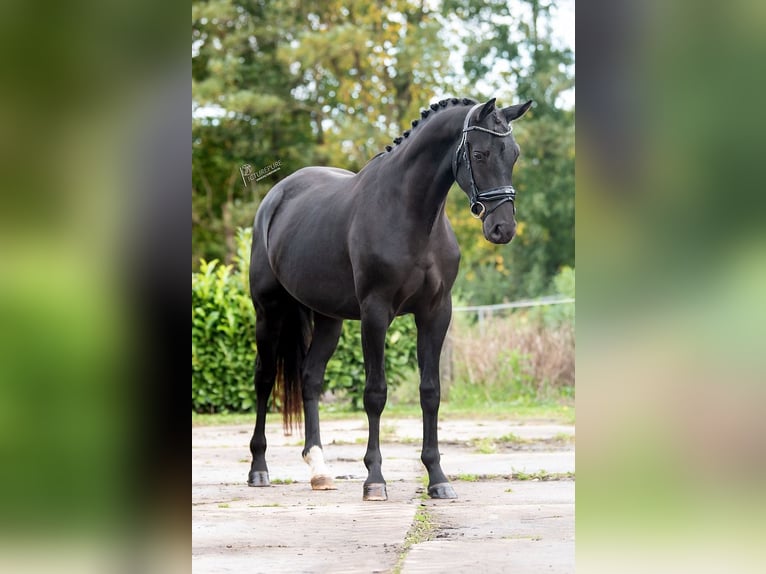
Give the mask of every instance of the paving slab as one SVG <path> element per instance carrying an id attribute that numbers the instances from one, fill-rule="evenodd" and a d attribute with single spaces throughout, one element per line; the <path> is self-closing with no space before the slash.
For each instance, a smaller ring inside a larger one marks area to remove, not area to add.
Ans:
<path id="1" fill-rule="evenodd" d="M 425 501 L 429 518 L 434 524 L 436 534 L 432 540 L 415 545 L 407 555 L 402 565 L 401 574 L 451 572 L 514 572 L 527 573 L 548 572 L 565 573 L 574 572 L 574 481 L 536 482 L 517 482 L 486 481 L 471 483 L 459 482 L 461 498 L 444 505 L 438 501 Z"/>
<path id="2" fill-rule="evenodd" d="M 509 435 L 541 441 L 575 433 L 573 426 L 545 424 L 514 424 L 502 421 L 451 420 L 440 423 L 442 465 L 447 475 L 464 478 L 474 475 L 490 478 L 476 482 L 454 480 L 459 499 L 452 501 L 423 500 L 424 469 L 420 461 L 420 421 L 412 419 L 392 420 L 383 422 L 383 471 L 388 483 L 388 502 L 362 502 L 362 483 L 366 475 L 363 459 L 367 432 L 365 419 L 322 422 L 326 461 L 336 479 L 337 491 L 311 491 L 308 466 L 301 460 L 302 436 L 284 436 L 278 420 L 267 423 L 268 461 L 273 487 L 252 489 L 245 484 L 250 462 L 249 445 L 251 426 L 192 427 L 192 563 L 194 573 L 249 572 L 403 572 L 574 572 L 574 481 L 519 481 L 506 478 L 514 470 L 560 472 L 574 472 L 574 445 L 557 443 L 540 450 L 503 450 L 487 454 L 478 453 L 474 441 Z M 427 540 L 406 543 L 417 509 L 427 512 L 433 526 Z"/>

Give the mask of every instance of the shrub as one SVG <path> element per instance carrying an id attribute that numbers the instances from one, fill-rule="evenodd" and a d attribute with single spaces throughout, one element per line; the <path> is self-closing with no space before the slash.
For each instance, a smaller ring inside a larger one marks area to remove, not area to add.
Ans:
<path id="1" fill-rule="evenodd" d="M 363 406 L 364 379 L 365 375 L 361 343 L 361 324 L 357 321 L 345 321 L 339 344 L 333 357 L 328 363 L 325 379 L 326 388 L 334 393 L 351 401 L 352 409 L 361 410 Z M 397 317 L 387 332 L 385 358 L 386 372 L 389 389 L 393 389 L 406 379 L 417 365 L 417 339 L 415 322 L 412 316 Z"/>
<path id="2" fill-rule="evenodd" d="M 254 404 L 254 393 L 252 380 L 255 354 L 254 334 L 255 318 L 251 302 L 241 273 L 231 265 L 220 265 L 214 260 L 210 262 L 201 261 L 199 272 L 192 274 L 192 409 L 198 412 L 250 411 Z"/>
<path id="3" fill-rule="evenodd" d="M 447 401 L 465 403 L 517 402 L 526 403 L 572 396 L 574 388 L 574 329 L 571 323 L 563 321 L 554 326 L 540 320 L 534 311 L 528 312 L 521 311 L 505 317 L 499 316 L 485 318 L 480 324 L 460 319 L 453 324 L 450 334 L 453 362 L 453 379 L 447 387 Z"/>
<path id="4" fill-rule="evenodd" d="M 256 351 L 254 336 L 255 330 L 255 315 L 249 295 L 248 268 L 251 233 L 249 229 L 239 231 L 237 240 L 238 252 L 232 265 L 222 265 L 217 261 L 201 262 L 199 271 L 192 273 L 192 409 L 197 412 L 239 412 L 252 411 L 254 406 L 253 370 Z M 361 344 L 359 321 L 345 321 L 338 347 L 328 364 L 325 379 L 325 389 L 352 403 L 352 408 L 362 409 L 365 375 Z M 413 317 L 396 318 L 388 332 L 386 346 L 386 369 L 389 386 L 394 387 L 407 377 L 417 365 L 416 352 L 416 330 Z"/>

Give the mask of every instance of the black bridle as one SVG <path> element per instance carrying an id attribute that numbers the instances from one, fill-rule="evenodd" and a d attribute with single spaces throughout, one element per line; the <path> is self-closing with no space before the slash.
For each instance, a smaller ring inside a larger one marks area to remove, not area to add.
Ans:
<path id="1" fill-rule="evenodd" d="M 476 130 L 500 137 L 508 137 L 512 131 L 510 124 L 507 132 L 497 132 L 477 125 L 469 126 L 470 119 L 474 111 L 485 104 L 479 103 L 472 107 L 466 116 L 464 121 L 461 140 L 456 150 L 452 164 L 453 174 L 457 182 L 458 162 L 461 148 L 463 159 L 466 165 L 470 183 L 470 209 L 473 216 L 483 221 L 485 217 L 493 212 L 501 205 L 506 202 L 511 201 L 515 215 L 515 200 L 516 192 L 512 185 L 493 188 L 479 192 L 473 175 L 472 166 L 469 155 L 469 148 L 467 140 L 467 132 Z M 488 212 L 485 203 L 497 202 Z"/>

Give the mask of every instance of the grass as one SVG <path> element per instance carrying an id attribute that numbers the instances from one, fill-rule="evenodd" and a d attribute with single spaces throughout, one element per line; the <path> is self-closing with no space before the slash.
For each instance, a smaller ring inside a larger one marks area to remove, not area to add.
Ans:
<path id="1" fill-rule="evenodd" d="M 400 554 L 396 565 L 393 570 L 393 574 L 400 574 L 409 550 L 415 545 L 432 539 L 435 527 L 427 506 L 420 503 L 414 515 L 412 523 L 405 538 L 404 546 Z"/>
<path id="2" fill-rule="evenodd" d="M 271 479 L 270 480 L 271 484 L 278 485 L 287 485 L 292 484 L 296 481 L 290 478 L 283 479 L 277 478 L 273 478 Z"/>
<path id="3" fill-rule="evenodd" d="M 467 482 L 476 482 L 480 480 L 479 475 L 473 474 L 460 474 L 450 478 L 450 480 L 462 481 Z"/>
<path id="4" fill-rule="evenodd" d="M 497 446 L 494 441 L 490 438 L 486 438 L 475 439 L 470 442 L 477 453 L 484 454 L 493 454 L 497 452 Z"/>
<path id="5" fill-rule="evenodd" d="M 462 405 L 444 402 L 440 408 L 440 420 L 478 419 L 483 420 L 504 420 L 515 422 L 543 421 L 564 424 L 575 424 L 575 409 L 573 405 L 546 401 L 534 404 L 522 404 L 517 401 L 508 402 L 489 402 L 481 404 Z M 228 413 L 206 414 L 192 413 L 192 426 L 254 425 L 256 413 Z M 383 418 L 421 418 L 422 414 L 419 405 L 405 404 L 387 405 L 383 414 Z M 364 412 L 340 409 L 334 404 L 332 410 L 326 410 L 320 406 L 320 420 L 340 420 L 357 419 L 366 425 L 366 416 Z M 281 423 L 281 415 L 277 413 L 268 413 L 267 422 Z"/>
<path id="6" fill-rule="evenodd" d="M 516 445 L 523 444 L 527 444 L 534 441 L 517 436 L 513 433 L 509 433 L 502 436 L 497 439 L 497 441 L 506 444 L 512 444 Z"/>
<path id="7" fill-rule="evenodd" d="M 532 473 L 528 473 L 513 469 L 510 477 L 512 480 L 525 481 L 548 481 L 571 480 L 575 479 L 575 472 L 552 473 L 542 470 Z"/>

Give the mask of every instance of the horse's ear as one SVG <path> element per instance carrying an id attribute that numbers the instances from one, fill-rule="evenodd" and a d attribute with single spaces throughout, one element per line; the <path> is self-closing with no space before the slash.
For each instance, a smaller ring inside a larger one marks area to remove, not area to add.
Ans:
<path id="1" fill-rule="evenodd" d="M 481 122 L 483 120 L 495 109 L 495 104 L 496 98 L 492 98 L 482 106 L 479 113 L 477 121 Z"/>
<path id="2" fill-rule="evenodd" d="M 530 100 L 522 104 L 511 106 L 501 109 L 501 111 L 507 122 L 511 123 L 510 122 L 519 118 L 530 108 L 533 102 L 534 101 Z"/>

